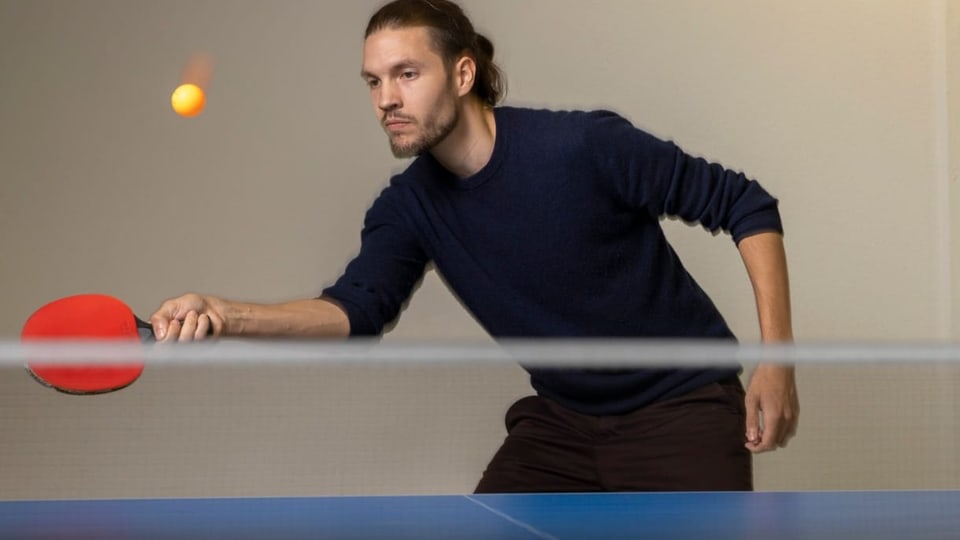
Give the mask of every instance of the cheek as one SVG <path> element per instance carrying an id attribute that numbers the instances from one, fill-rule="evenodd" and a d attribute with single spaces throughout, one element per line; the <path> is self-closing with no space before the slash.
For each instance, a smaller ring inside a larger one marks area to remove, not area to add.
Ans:
<path id="1" fill-rule="evenodd" d="M 370 103 L 372 107 L 377 118 L 382 118 L 384 113 L 380 107 L 380 100 L 379 93 L 372 90 L 369 94 Z"/>
<path id="2" fill-rule="evenodd" d="M 428 99 L 421 103 L 421 110 L 424 111 L 425 115 L 434 118 L 439 118 L 444 117 L 450 114 L 452 110 L 456 105 L 456 97 L 450 94 L 445 87 L 431 94 Z"/>

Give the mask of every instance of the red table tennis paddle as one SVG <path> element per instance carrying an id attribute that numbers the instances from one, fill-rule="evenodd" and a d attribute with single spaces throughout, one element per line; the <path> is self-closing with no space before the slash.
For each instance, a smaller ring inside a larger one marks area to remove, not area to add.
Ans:
<path id="1" fill-rule="evenodd" d="M 150 324 L 137 318 L 130 308 L 118 299 L 103 294 L 84 294 L 63 298 L 44 305 L 30 316 L 22 329 L 21 336 L 22 341 L 59 340 L 94 340 L 128 342 L 150 342 L 155 340 Z M 71 394 L 98 394 L 118 390 L 132 384 L 143 372 L 144 364 L 142 359 L 133 358 L 113 364 L 84 365 L 80 364 L 60 364 L 28 360 L 26 368 L 38 381 L 59 391 Z"/>

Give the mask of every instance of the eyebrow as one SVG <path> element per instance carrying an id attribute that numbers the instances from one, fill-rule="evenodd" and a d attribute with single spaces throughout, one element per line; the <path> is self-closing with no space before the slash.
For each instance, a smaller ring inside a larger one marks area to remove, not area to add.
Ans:
<path id="1" fill-rule="evenodd" d="M 425 65 L 423 63 L 412 59 L 403 59 L 390 67 L 388 71 L 392 73 L 408 68 L 421 68 Z M 375 75 L 367 70 L 361 70 L 360 76 L 364 79 L 373 78 L 379 78 Z"/>

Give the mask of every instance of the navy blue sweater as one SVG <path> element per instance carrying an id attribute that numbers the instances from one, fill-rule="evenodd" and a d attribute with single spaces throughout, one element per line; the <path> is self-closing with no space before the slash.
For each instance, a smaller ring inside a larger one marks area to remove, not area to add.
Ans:
<path id="1" fill-rule="evenodd" d="M 378 335 L 397 315 L 430 261 L 480 324 L 494 337 L 568 337 L 735 338 L 717 308 L 685 269 L 662 233 L 659 217 L 668 215 L 730 233 L 735 241 L 759 231 L 782 231 L 776 200 L 747 177 L 683 153 L 676 145 L 658 139 L 611 112 L 559 112 L 503 107 L 495 109 L 497 133 L 493 154 L 485 167 L 473 176 L 462 180 L 443 168 L 430 154 L 423 154 L 385 188 L 366 214 L 360 251 L 337 282 L 323 292 L 346 309 L 353 335 Z M 621 414 L 662 398 L 676 396 L 699 386 L 736 375 L 738 367 L 704 369 L 528 369 L 533 387 L 542 395 L 585 414 Z"/>

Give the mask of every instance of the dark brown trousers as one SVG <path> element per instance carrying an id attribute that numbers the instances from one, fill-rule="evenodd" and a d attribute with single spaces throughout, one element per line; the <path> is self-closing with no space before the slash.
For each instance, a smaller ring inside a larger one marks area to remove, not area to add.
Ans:
<path id="1" fill-rule="evenodd" d="M 485 471 L 476 489 L 476 493 L 530 492 L 643 491 L 752 491 L 752 456 L 745 446 L 745 420 L 744 391 L 738 379 L 707 385 L 682 396 L 659 401 L 628 414 L 613 416 L 592 416 L 576 413 L 548 399 L 534 396 L 522 398 L 511 406 L 506 415 L 507 437 Z"/>

